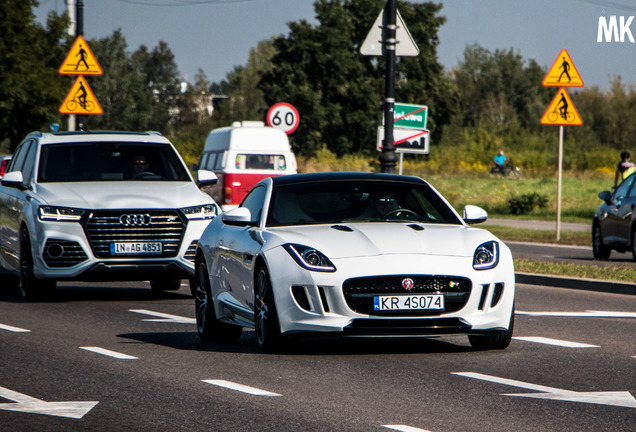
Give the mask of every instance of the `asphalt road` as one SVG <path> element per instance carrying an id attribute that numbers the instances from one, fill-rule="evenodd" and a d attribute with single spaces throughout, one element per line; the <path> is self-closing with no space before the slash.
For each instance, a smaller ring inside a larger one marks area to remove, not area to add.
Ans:
<path id="1" fill-rule="evenodd" d="M 636 296 L 559 289 L 527 285 L 517 285 L 515 338 L 508 350 L 496 352 L 473 352 L 466 337 L 303 341 L 285 353 L 267 356 L 255 350 L 252 331 L 246 331 L 237 345 L 200 342 L 193 323 L 194 303 L 185 285 L 180 291 L 156 298 L 145 284 L 122 284 L 60 284 L 57 298 L 52 302 L 24 303 L 11 293 L 0 291 L 0 431 L 14 431 L 386 431 L 390 430 L 443 432 L 456 431 L 634 431 L 636 414 Z"/>

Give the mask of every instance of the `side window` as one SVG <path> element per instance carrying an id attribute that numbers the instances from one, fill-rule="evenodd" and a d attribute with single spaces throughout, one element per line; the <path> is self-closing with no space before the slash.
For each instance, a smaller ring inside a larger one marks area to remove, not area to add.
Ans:
<path id="1" fill-rule="evenodd" d="M 198 169 L 207 169 L 206 166 L 209 154 L 210 153 L 203 153 L 201 157 L 198 165 Z"/>
<path id="2" fill-rule="evenodd" d="M 35 163 L 35 159 L 36 151 L 38 146 L 34 143 L 29 146 L 28 153 L 27 151 L 22 171 L 23 173 L 23 179 L 25 184 L 30 184 L 33 173 Z"/>
<path id="3" fill-rule="evenodd" d="M 207 162 L 205 170 L 206 169 L 212 171 L 215 169 L 216 160 L 218 155 L 218 153 L 210 153 L 209 156 L 209 158 Z"/>
<path id="4" fill-rule="evenodd" d="M 614 200 L 618 200 L 622 199 L 626 197 L 631 186 L 634 181 L 634 178 L 636 178 L 636 175 L 632 175 L 622 182 L 616 190 L 614 196 Z"/>
<path id="5" fill-rule="evenodd" d="M 23 168 L 25 158 L 29 148 L 33 140 L 29 140 L 22 143 L 18 148 L 11 162 L 11 164 L 7 172 L 18 171 L 22 171 L 22 166 Z"/>
<path id="6" fill-rule="evenodd" d="M 224 162 L 226 157 L 227 157 L 227 152 L 221 152 L 217 154 L 216 161 L 214 169 L 219 171 L 222 170 L 225 164 Z"/>
<path id="7" fill-rule="evenodd" d="M 252 216 L 252 221 L 260 221 L 262 214 L 266 192 L 265 186 L 258 186 L 253 189 L 244 199 L 240 206 L 244 207 L 249 209 Z"/>

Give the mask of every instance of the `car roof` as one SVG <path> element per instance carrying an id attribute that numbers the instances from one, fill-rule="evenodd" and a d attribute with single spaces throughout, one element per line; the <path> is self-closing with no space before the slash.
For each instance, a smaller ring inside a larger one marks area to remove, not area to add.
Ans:
<path id="1" fill-rule="evenodd" d="M 55 132 L 51 133 L 35 132 L 30 133 L 27 138 L 32 137 L 37 137 L 42 144 L 56 143 L 83 142 L 123 141 L 146 142 L 161 143 L 170 144 L 169 140 L 158 132 L 149 131 L 145 132 L 111 131 L 69 131 L 67 132 Z"/>
<path id="2" fill-rule="evenodd" d="M 273 186 L 281 186 L 294 184 L 309 183 L 325 181 L 341 181 L 348 180 L 371 181 L 380 181 L 422 184 L 427 184 L 427 182 L 418 177 L 393 174 L 379 173 L 345 172 L 323 172 L 321 173 L 306 173 L 272 177 Z"/>

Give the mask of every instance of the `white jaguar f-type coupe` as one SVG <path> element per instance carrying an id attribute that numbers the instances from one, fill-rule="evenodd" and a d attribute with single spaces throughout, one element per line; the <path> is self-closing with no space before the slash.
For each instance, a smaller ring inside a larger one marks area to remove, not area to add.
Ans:
<path id="1" fill-rule="evenodd" d="M 237 340 L 243 327 L 254 328 L 258 346 L 264 351 L 281 348 L 288 337 L 316 335 L 367 336 L 436 335 L 467 334 L 474 349 L 506 349 L 513 333 L 515 284 L 513 260 L 509 248 L 488 231 L 469 226 L 486 220 L 488 214 L 478 206 L 465 206 L 462 218 L 433 187 L 420 178 L 385 174 L 357 173 L 317 173 L 284 176 L 264 179 L 251 190 L 239 207 L 222 214 L 210 223 L 199 241 L 196 257 L 195 305 L 198 334 L 205 340 Z"/>

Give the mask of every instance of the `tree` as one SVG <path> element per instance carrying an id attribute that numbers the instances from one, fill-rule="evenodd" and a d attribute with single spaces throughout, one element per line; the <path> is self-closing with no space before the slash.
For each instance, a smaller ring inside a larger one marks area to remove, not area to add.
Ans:
<path id="1" fill-rule="evenodd" d="M 315 26 L 303 20 L 289 24 L 290 34 L 274 38 L 275 54 L 272 59 L 274 67 L 262 75 L 259 86 L 268 105 L 283 101 L 293 104 L 300 112 L 300 125 L 291 138 L 294 150 L 300 154 L 311 155 L 324 146 L 338 155 L 353 153 L 374 154 L 377 127 L 382 121 L 384 94 L 384 76 L 383 61 L 360 55 L 359 48 L 384 4 L 385 0 L 316 0 L 314 7 L 319 25 Z M 399 2 L 399 9 L 422 53 L 417 58 L 401 59 L 396 64 L 396 99 L 404 102 L 428 104 L 440 109 L 433 116 L 433 125 L 443 125 L 452 106 L 453 97 L 449 83 L 444 79 L 443 69 L 437 62 L 436 47 L 438 43 L 437 32 L 445 18 L 434 16 L 441 9 L 440 5 Z"/>
<path id="2" fill-rule="evenodd" d="M 57 71 L 66 54 L 65 48 L 71 48 L 60 42 L 66 37 L 65 31 L 68 25 L 68 20 L 53 13 L 48 16 L 46 29 L 36 22 L 32 10 L 38 3 L 34 0 L 3 0 L 0 4 L 0 49 L 0 132 L 0 145 L 12 152 L 28 132 L 47 128 L 52 121 L 60 122 L 60 116 L 57 112 L 69 88 L 64 78 L 59 75 Z"/>
<path id="3" fill-rule="evenodd" d="M 103 116 L 90 116 L 86 121 L 90 129 L 143 130 L 156 130 L 163 133 L 169 133 L 172 114 L 180 102 L 178 71 L 174 60 L 174 56 L 165 42 L 160 42 L 158 47 L 149 52 L 146 46 L 141 46 L 132 56 L 127 53 L 127 42 L 119 29 L 111 36 L 89 42 L 105 73 L 101 76 L 91 78 L 90 85 L 103 110 Z"/>

